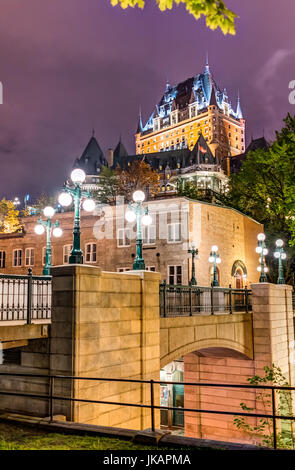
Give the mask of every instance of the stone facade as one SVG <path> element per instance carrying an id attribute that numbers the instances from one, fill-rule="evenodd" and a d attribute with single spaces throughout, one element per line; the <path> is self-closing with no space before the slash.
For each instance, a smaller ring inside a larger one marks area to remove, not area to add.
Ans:
<path id="1" fill-rule="evenodd" d="M 195 261 L 198 285 L 211 285 L 212 267 L 207 260 L 212 246 L 217 243 L 222 262 L 219 266 L 220 273 L 220 285 L 236 287 L 237 282 L 236 273 L 239 277 L 240 286 L 258 281 L 256 246 L 258 233 L 263 231 L 263 226 L 252 219 L 233 209 L 207 203 L 191 201 L 183 197 L 148 202 L 149 211 L 153 218 L 154 233 L 150 227 L 149 243 L 143 243 L 143 253 L 147 268 L 160 272 L 166 282 L 187 284 L 191 276 L 191 258 L 187 251 L 193 240 L 199 250 L 199 259 Z M 82 210 L 81 225 L 81 245 L 84 252 L 84 262 L 101 268 L 106 271 L 131 270 L 135 254 L 135 225 L 125 223 L 124 216 L 126 205 L 105 206 L 95 214 L 89 215 Z M 5 251 L 5 267 L 0 267 L 1 273 L 14 274 L 27 273 L 28 267 L 32 267 L 34 274 L 41 274 L 43 267 L 42 251 L 46 245 L 45 235 L 40 236 L 35 234 L 34 230 L 37 220 L 36 216 L 23 219 L 25 233 L 11 236 L 3 235 L 0 239 L 0 250 Z M 65 246 L 69 247 L 72 243 L 73 212 L 56 213 L 53 220 L 58 219 L 64 234 L 59 239 L 52 237 L 52 265 L 68 264 Z M 21 266 L 14 266 L 14 250 L 22 250 Z M 88 260 L 86 254 L 87 244 L 95 245 L 95 256 Z M 129 229 L 128 235 L 130 239 L 122 243 L 118 239 L 123 233 L 124 227 Z M 233 266 L 240 263 L 246 271 L 232 272 Z M 26 255 L 31 247 L 34 251 L 34 261 Z M 181 239 L 177 240 L 178 232 L 177 223 L 181 223 Z M 182 271 L 177 279 L 177 269 Z M 246 278 L 240 277 L 247 274 Z M 174 278 L 172 273 L 174 268 Z"/>

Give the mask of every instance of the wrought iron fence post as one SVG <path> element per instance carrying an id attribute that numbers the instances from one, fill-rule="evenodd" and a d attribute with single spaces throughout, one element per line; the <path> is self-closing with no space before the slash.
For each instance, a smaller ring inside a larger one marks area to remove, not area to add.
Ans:
<path id="1" fill-rule="evenodd" d="M 229 313 L 232 314 L 232 287 L 230 283 L 229 286 Z"/>
<path id="2" fill-rule="evenodd" d="M 190 284 L 189 287 L 189 304 L 190 312 L 190 316 L 192 316 L 192 288 Z"/>
<path id="3" fill-rule="evenodd" d="M 150 386 L 151 404 L 151 422 L 152 432 L 155 432 L 155 427 L 154 410 L 154 387 L 153 389 L 154 382 L 152 378 L 150 381 Z"/>
<path id="4" fill-rule="evenodd" d="M 163 316 L 166 317 L 166 280 L 164 280 L 163 283 Z"/>
<path id="5" fill-rule="evenodd" d="M 28 269 L 28 273 L 27 280 L 28 278 L 27 291 L 27 324 L 31 324 L 31 316 L 32 298 L 32 269 L 30 268 Z"/>
<path id="6" fill-rule="evenodd" d="M 248 298 L 248 290 L 246 285 L 245 287 L 245 305 L 246 313 L 250 312 L 249 311 Z"/>
<path id="7" fill-rule="evenodd" d="M 273 424 L 273 445 L 274 449 L 277 449 L 277 444 L 276 427 L 276 420 L 275 415 L 276 417 L 275 397 L 275 392 L 274 388 L 271 389 L 272 393 L 272 406 Z"/>
<path id="8" fill-rule="evenodd" d="M 214 315 L 214 297 L 213 293 L 214 289 L 213 282 L 211 284 L 211 315 Z"/>
<path id="9" fill-rule="evenodd" d="M 49 389 L 49 411 L 50 421 L 53 421 L 53 390 L 54 378 L 50 376 Z"/>

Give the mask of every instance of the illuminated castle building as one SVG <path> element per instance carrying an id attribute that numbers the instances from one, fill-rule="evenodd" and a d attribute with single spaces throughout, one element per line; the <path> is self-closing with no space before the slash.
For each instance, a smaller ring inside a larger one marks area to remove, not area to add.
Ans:
<path id="1" fill-rule="evenodd" d="M 158 172 L 159 183 L 158 195 L 173 195 L 189 181 L 194 183 L 199 191 L 205 191 L 211 198 L 216 197 L 227 188 L 228 176 L 233 169 L 232 160 L 238 161 L 240 155 L 245 154 L 245 124 L 238 95 L 236 110 L 234 110 L 228 97 L 226 90 L 221 91 L 214 80 L 207 61 L 204 72 L 186 80 L 172 87 L 167 83 L 165 93 L 144 126 L 140 114 L 136 136 L 136 153 L 129 155 L 120 138 L 115 150 L 109 149 L 106 159 L 93 134 L 81 157 L 77 159 L 74 166 L 83 168 L 87 175 L 86 185 L 88 189 L 95 189 L 99 183 L 99 177 L 102 166 L 107 165 L 114 169 L 118 167 L 125 169 L 137 160 L 143 160 Z"/>
<path id="2" fill-rule="evenodd" d="M 245 121 L 242 113 L 239 96 L 238 96 L 236 109 L 234 110 L 228 97 L 226 90 L 221 91 L 214 80 L 207 61 L 204 72 L 186 80 L 175 86 L 171 86 L 167 82 L 165 93 L 144 126 L 140 113 L 136 137 L 136 154 L 147 154 L 185 148 L 192 150 L 201 134 L 203 135 L 212 153 L 224 166 L 229 174 L 229 161 L 226 165 L 227 157 L 242 154 L 245 150 Z"/>

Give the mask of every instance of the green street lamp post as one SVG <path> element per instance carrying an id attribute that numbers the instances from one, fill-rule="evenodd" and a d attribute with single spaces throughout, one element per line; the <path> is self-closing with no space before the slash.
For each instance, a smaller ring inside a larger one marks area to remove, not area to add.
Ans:
<path id="1" fill-rule="evenodd" d="M 219 264 L 221 263 L 221 259 L 219 254 L 218 251 L 218 247 L 215 245 L 214 244 L 211 248 L 211 250 L 209 258 L 209 262 L 212 263 L 213 263 L 213 279 L 212 286 L 219 286 L 218 278 L 217 273 L 217 264 Z"/>
<path id="2" fill-rule="evenodd" d="M 142 225 L 146 226 L 151 224 L 152 220 L 151 216 L 148 213 L 148 208 L 143 208 L 142 204 L 145 198 L 145 194 L 140 190 L 138 190 L 133 193 L 132 197 L 135 204 L 129 204 L 128 210 L 126 212 L 125 217 L 127 221 L 131 223 L 136 220 L 137 227 L 136 244 L 136 256 L 133 265 L 133 270 L 145 270 L 145 264 L 144 259 L 142 253 Z"/>
<path id="3" fill-rule="evenodd" d="M 265 242 L 265 238 L 266 238 L 264 233 L 259 233 L 257 237 L 258 242 L 258 246 L 256 248 L 256 253 L 260 254 L 259 261 L 259 265 L 256 269 L 261 273 L 260 275 L 259 282 L 267 282 L 267 278 L 266 273 L 268 272 L 268 268 L 265 264 L 265 257 L 268 253 L 268 249 L 266 247 Z"/>
<path id="4" fill-rule="evenodd" d="M 62 231 L 59 225 L 59 221 L 52 223 L 52 218 L 55 212 L 54 208 L 48 206 L 44 208 L 43 213 L 47 220 L 43 220 L 39 216 L 38 223 L 35 227 L 35 234 L 42 235 L 46 229 L 46 247 L 45 264 L 43 270 L 43 275 L 50 275 L 51 262 L 52 258 L 51 239 L 51 233 L 56 237 L 60 237 L 62 235 Z"/>
<path id="5" fill-rule="evenodd" d="M 278 275 L 277 284 L 285 284 L 285 281 L 283 271 L 283 263 L 282 261 L 286 259 L 287 256 L 283 248 L 284 243 L 283 240 L 279 239 L 277 240 L 276 241 L 276 250 L 274 253 L 275 258 L 277 258 L 279 262 L 278 265 Z"/>
<path id="6" fill-rule="evenodd" d="M 86 174 L 82 169 L 76 168 L 71 173 L 71 179 L 73 183 L 73 187 L 68 184 L 63 186 L 63 190 L 58 199 L 60 204 L 65 207 L 71 205 L 74 199 L 74 218 L 73 241 L 73 247 L 69 259 L 69 264 L 83 264 L 83 253 L 81 249 L 80 237 L 81 233 L 80 224 L 80 213 L 82 200 L 84 197 L 83 205 L 83 209 L 91 213 L 95 208 L 95 202 L 91 198 L 90 192 L 82 190 L 82 185 L 86 178 Z"/>
<path id="7" fill-rule="evenodd" d="M 192 241 L 191 246 L 191 247 L 192 248 L 188 249 L 188 254 L 189 252 L 192 256 L 192 274 L 191 279 L 189 282 L 190 285 L 197 285 L 197 282 L 195 272 L 195 257 L 198 256 L 198 249 L 195 248 L 195 245 Z"/>

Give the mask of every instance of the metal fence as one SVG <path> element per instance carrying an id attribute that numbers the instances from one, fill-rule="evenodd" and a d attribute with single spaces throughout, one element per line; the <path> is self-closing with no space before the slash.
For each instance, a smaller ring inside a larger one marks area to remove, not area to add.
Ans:
<path id="1" fill-rule="evenodd" d="M 34 320 L 51 319 L 51 276 L 33 276 L 30 268 L 27 275 L 0 275 L 0 321 L 24 321 L 29 324 Z"/>
<path id="2" fill-rule="evenodd" d="M 252 290 L 246 289 L 234 289 L 229 286 L 229 288 L 192 286 L 174 285 L 170 285 L 165 282 L 160 285 L 160 317 L 187 316 L 191 316 L 201 314 L 209 314 L 228 313 L 230 314 L 243 312 L 247 313 L 252 310 L 251 299 Z"/>
<path id="3" fill-rule="evenodd" d="M 54 400 L 76 403 L 82 403 L 101 404 L 130 407 L 145 408 L 150 410 L 151 430 L 155 432 L 155 410 L 164 410 L 180 411 L 179 407 L 160 406 L 155 404 L 155 387 L 164 384 L 190 386 L 200 388 L 204 387 L 221 388 L 228 389 L 255 390 L 261 394 L 264 390 L 268 392 L 268 407 L 269 412 L 254 413 L 251 408 L 249 411 L 225 410 L 216 409 L 182 408 L 183 412 L 217 415 L 239 416 L 247 418 L 263 418 L 272 422 L 272 432 L 270 436 L 272 441 L 272 445 L 274 449 L 278 449 L 278 437 L 279 431 L 277 425 L 277 420 L 285 420 L 290 423 L 295 420 L 291 409 L 283 414 L 280 413 L 280 396 L 283 392 L 289 394 L 295 391 L 295 387 L 287 386 L 261 385 L 217 383 L 185 382 L 179 382 L 131 379 L 123 379 L 96 377 L 83 377 L 59 375 L 48 375 L 7 372 L 0 372 L 0 376 L 9 377 L 22 377 L 41 378 L 45 380 L 48 385 L 48 394 L 28 393 L 18 392 L 14 390 L 0 390 L 0 395 L 7 395 L 13 397 L 21 397 L 42 399 L 48 401 L 48 414 L 52 422 L 54 419 Z M 123 402 L 104 400 L 97 400 L 77 398 L 66 396 L 58 395 L 54 393 L 55 384 L 58 379 L 85 381 L 117 382 L 126 383 L 136 383 L 149 386 L 150 404 L 146 404 L 130 402 Z"/>

